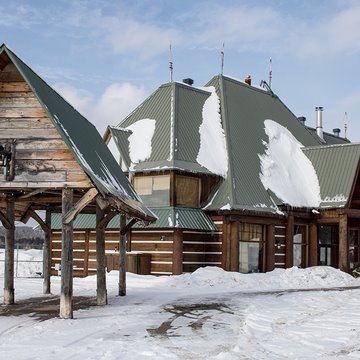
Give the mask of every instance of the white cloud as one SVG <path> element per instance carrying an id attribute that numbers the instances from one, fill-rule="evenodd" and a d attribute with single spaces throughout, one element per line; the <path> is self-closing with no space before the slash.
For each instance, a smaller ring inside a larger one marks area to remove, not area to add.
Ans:
<path id="1" fill-rule="evenodd" d="M 96 126 L 101 135 L 102 135 L 108 125 L 116 125 L 142 102 L 148 95 L 147 91 L 141 86 L 136 86 L 130 83 L 115 83 L 108 86 L 98 100 L 88 91 L 77 89 L 72 86 L 65 84 L 56 84 L 54 87 L 72 106 Z"/>

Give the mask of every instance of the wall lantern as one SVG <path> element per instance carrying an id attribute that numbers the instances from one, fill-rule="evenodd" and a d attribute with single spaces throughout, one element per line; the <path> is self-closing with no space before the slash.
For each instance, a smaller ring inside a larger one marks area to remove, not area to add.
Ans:
<path id="1" fill-rule="evenodd" d="M 4 172 L 5 178 L 6 181 L 10 181 L 13 180 L 15 173 L 14 159 L 15 151 L 15 141 L 11 141 L 11 142 L 0 144 L 0 167 L 4 168 Z"/>

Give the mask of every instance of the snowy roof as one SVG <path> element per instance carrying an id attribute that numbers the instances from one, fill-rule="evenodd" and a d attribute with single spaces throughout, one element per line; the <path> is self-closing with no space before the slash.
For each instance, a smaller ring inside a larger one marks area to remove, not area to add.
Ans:
<path id="1" fill-rule="evenodd" d="M 19 71 L 36 96 L 51 120 L 77 161 L 99 192 L 105 197 L 109 197 L 115 201 L 114 205 L 124 211 L 135 217 L 145 220 L 153 221 L 156 218 L 150 210 L 148 210 L 134 190 L 94 126 L 78 112 L 56 92 L 18 57 L 3 44 L 0 48 L 0 54 L 4 50 Z"/>
<path id="2" fill-rule="evenodd" d="M 288 130 L 296 139 L 300 143 L 306 146 L 321 145 L 319 139 L 310 132 L 299 122 L 297 118 L 281 101 L 277 96 L 270 92 L 248 85 L 229 77 L 220 75 L 213 78 L 207 85 L 215 87 L 221 102 L 221 117 L 226 138 L 229 161 L 229 172 L 227 178 L 223 180 L 216 194 L 209 202 L 206 208 L 210 210 L 247 210 L 261 212 L 277 212 L 277 205 L 283 204 L 286 199 L 279 199 L 271 189 L 265 187 L 261 180 L 261 162 L 259 156 L 265 154 L 267 147 L 268 136 L 265 131 L 265 120 L 270 119 Z"/>
<path id="3" fill-rule="evenodd" d="M 126 118 L 120 123 L 118 127 L 131 130 L 134 137 L 133 141 L 142 144 L 146 157 L 141 159 L 131 158 L 131 165 L 134 171 L 143 171 L 165 169 L 175 169 L 198 173 L 213 174 L 212 169 L 207 168 L 203 162 L 197 160 L 200 147 L 200 127 L 203 122 L 203 108 L 205 103 L 211 96 L 211 90 L 200 89 L 178 82 L 173 82 L 161 86 L 147 99 Z M 131 151 L 131 139 L 120 135 L 118 142 L 119 150 L 125 160 Z M 145 127 L 150 129 L 152 131 L 143 131 Z M 120 134 L 112 132 L 113 137 Z M 150 140 L 148 134 L 152 135 Z"/>
<path id="4" fill-rule="evenodd" d="M 328 146 L 308 147 L 303 149 L 304 154 L 310 159 L 315 169 L 319 179 L 321 196 L 320 208 L 333 208 L 346 207 L 350 206 L 350 201 L 353 195 L 352 193 L 354 185 L 357 179 L 358 170 L 360 155 L 360 144 L 352 144 L 334 145 Z"/>

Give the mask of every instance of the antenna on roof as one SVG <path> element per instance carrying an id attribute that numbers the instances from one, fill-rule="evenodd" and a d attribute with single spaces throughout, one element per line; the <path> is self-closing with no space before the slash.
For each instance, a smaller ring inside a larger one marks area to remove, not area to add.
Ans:
<path id="1" fill-rule="evenodd" d="M 170 82 L 173 82 L 173 61 L 172 46 L 170 41 L 169 56 L 169 61 L 170 77 Z"/>
<path id="2" fill-rule="evenodd" d="M 269 67 L 269 84 L 268 84 L 271 89 L 272 74 L 272 60 L 270 56 Z"/>
<path id="3" fill-rule="evenodd" d="M 221 53 L 221 75 L 223 74 L 224 64 L 224 45 L 225 45 L 223 41 L 223 43 Z"/>
<path id="4" fill-rule="evenodd" d="M 347 120 L 348 120 L 347 117 L 347 113 L 345 110 L 344 119 L 344 137 L 347 138 L 347 125 L 348 127 Z"/>

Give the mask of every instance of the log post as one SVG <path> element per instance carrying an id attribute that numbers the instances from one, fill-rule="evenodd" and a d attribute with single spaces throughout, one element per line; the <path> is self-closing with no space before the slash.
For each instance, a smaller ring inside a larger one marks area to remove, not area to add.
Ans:
<path id="1" fill-rule="evenodd" d="M 347 224 L 348 222 L 347 215 L 342 213 L 339 217 L 339 268 L 340 270 L 345 272 L 349 272 L 349 254 L 348 233 L 348 228 Z"/>
<path id="2" fill-rule="evenodd" d="M 265 251 L 266 255 L 266 271 L 270 271 L 274 270 L 275 266 L 275 225 L 271 224 L 267 226 L 266 241 Z"/>
<path id="3" fill-rule="evenodd" d="M 125 214 L 120 214 L 120 228 L 119 249 L 119 282 L 118 295 L 121 296 L 125 296 L 126 294 L 126 229 L 125 231 L 126 225 L 126 218 Z"/>
<path id="4" fill-rule="evenodd" d="M 229 223 L 230 229 L 230 271 L 237 272 L 239 271 L 239 228 L 238 223 L 239 222 L 235 221 Z"/>
<path id="5" fill-rule="evenodd" d="M 317 225 L 312 223 L 311 225 L 310 223 L 309 234 L 309 266 L 317 266 L 318 264 L 318 236 Z"/>
<path id="6" fill-rule="evenodd" d="M 6 205 L 6 213 L 8 222 L 10 226 L 6 227 L 5 234 L 5 263 L 4 286 L 4 304 L 7 305 L 14 304 L 14 253 L 15 231 L 15 223 L 14 202 L 8 199 L 7 198 Z"/>
<path id="7" fill-rule="evenodd" d="M 43 293 L 46 294 L 50 294 L 51 292 L 51 284 L 50 280 L 51 274 L 51 213 L 49 209 L 46 210 L 45 218 L 45 222 L 49 229 L 45 231 L 44 245 L 43 252 Z"/>
<path id="8" fill-rule="evenodd" d="M 293 246 L 294 226 L 294 218 L 293 214 L 289 214 L 287 219 L 286 232 L 286 238 L 285 259 L 285 268 L 289 268 L 293 266 Z"/>
<path id="9" fill-rule="evenodd" d="M 173 274 L 175 275 L 179 275 L 183 273 L 183 233 L 182 229 L 180 229 L 176 228 L 175 230 L 174 228 L 173 250 Z"/>
<path id="10" fill-rule="evenodd" d="M 99 222 L 104 218 L 104 211 L 101 210 L 98 204 L 96 204 L 96 257 L 97 279 L 97 305 L 106 305 L 107 303 L 106 273 L 106 268 L 105 245 L 105 227 L 98 227 Z"/>
<path id="11" fill-rule="evenodd" d="M 60 318 L 68 319 L 73 317 L 73 223 L 72 221 L 67 224 L 62 223 L 62 241 L 61 264 L 61 284 L 60 307 Z M 62 210 L 63 218 L 71 210 L 73 203 L 73 189 L 64 188 L 62 192 Z"/>

